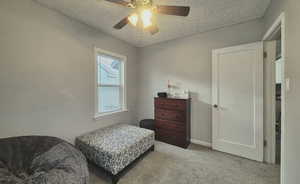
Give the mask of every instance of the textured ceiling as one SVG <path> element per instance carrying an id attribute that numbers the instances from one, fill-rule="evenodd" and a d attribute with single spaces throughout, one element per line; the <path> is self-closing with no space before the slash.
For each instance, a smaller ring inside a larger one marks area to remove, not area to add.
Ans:
<path id="1" fill-rule="evenodd" d="M 160 30 L 160 32 L 155 35 L 151 35 L 148 33 L 129 25 L 121 30 L 117 30 L 113 29 L 113 26 L 132 11 L 131 9 L 101 0 L 34 0 L 48 7 L 56 10 L 70 17 L 74 18 L 98 29 L 104 32 L 138 47 L 141 47 L 164 41 L 182 37 L 219 28 L 230 25 L 240 23 L 262 17 L 270 3 L 271 0 L 155 0 L 155 4 L 170 5 L 186 5 L 191 6 L 191 11 L 189 17 L 183 17 L 163 15 L 158 15 L 157 19 Z"/>

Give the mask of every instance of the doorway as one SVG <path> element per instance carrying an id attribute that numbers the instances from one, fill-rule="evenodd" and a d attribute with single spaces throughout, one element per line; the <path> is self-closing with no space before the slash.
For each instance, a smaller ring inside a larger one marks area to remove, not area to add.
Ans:
<path id="1" fill-rule="evenodd" d="M 267 163 L 276 164 L 280 165 L 281 171 L 281 184 L 283 184 L 285 180 L 285 144 L 285 134 L 286 136 L 285 127 L 285 93 L 288 88 L 287 88 L 289 80 L 285 78 L 285 16 L 283 12 L 277 19 L 274 23 L 269 29 L 263 38 L 264 45 L 265 51 L 264 57 L 265 57 L 264 61 L 265 71 L 269 71 L 265 75 L 264 81 L 265 91 L 264 98 L 265 96 L 265 115 L 265 156 L 267 157 L 264 158 Z"/>
<path id="2" fill-rule="evenodd" d="M 275 70 L 275 78 L 276 78 L 275 82 L 276 86 L 274 90 L 275 90 L 275 101 L 276 99 L 275 106 L 275 132 L 275 163 L 279 165 L 280 165 L 281 159 L 281 121 L 282 101 L 282 97 L 281 93 L 282 87 L 282 69 L 283 61 L 281 55 L 281 32 L 279 32 L 278 37 L 275 37 L 276 47 L 276 51 Z"/>

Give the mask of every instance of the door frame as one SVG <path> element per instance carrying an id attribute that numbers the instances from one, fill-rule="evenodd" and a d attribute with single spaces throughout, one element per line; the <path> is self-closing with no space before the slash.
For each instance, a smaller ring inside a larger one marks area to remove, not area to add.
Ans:
<path id="1" fill-rule="evenodd" d="M 275 164 L 276 160 L 275 155 L 276 152 L 275 135 L 274 127 L 276 126 L 276 98 L 275 96 L 276 94 L 274 89 L 276 88 L 276 79 L 275 75 L 276 71 L 276 62 L 275 64 L 276 58 L 276 40 L 271 40 L 273 41 L 266 41 L 262 44 L 264 44 L 264 136 L 265 140 L 264 151 L 264 162 L 271 164 Z"/>
<path id="2" fill-rule="evenodd" d="M 262 41 L 270 41 L 279 30 L 281 31 L 281 56 L 283 61 L 282 64 L 282 77 L 281 100 L 281 165 L 280 170 L 281 180 L 280 184 L 285 184 L 286 179 L 285 177 L 286 165 L 285 152 L 287 143 L 286 142 L 286 134 L 287 136 L 286 127 L 285 113 L 286 111 L 286 84 L 285 71 L 286 53 L 286 47 L 285 18 L 285 14 L 283 11 L 280 15 L 271 26 L 267 31 L 263 37 Z M 272 128 L 272 132 L 273 132 L 271 136 L 268 140 L 272 140 L 272 143 L 269 144 L 275 144 L 275 138 L 276 132 L 274 127 L 270 127 L 268 128 Z M 276 123 L 275 122 L 271 122 L 271 125 Z M 275 152 L 273 153 L 269 153 L 271 154 L 275 154 Z M 273 150 L 268 150 L 271 151 Z"/>
<path id="3" fill-rule="evenodd" d="M 258 139 L 258 141 L 256 145 L 258 148 L 257 158 L 253 158 L 251 159 L 256 160 L 262 162 L 264 154 L 262 153 L 264 152 L 263 145 L 264 140 L 263 131 L 263 106 L 264 108 L 263 101 L 263 42 L 256 42 L 252 43 L 246 44 L 230 47 L 228 47 L 220 49 L 216 49 L 212 51 L 212 87 L 212 104 L 214 105 L 215 104 L 219 106 L 219 101 L 218 82 L 219 84 L 218 77 L 219 73 L 218 72 L 218 65 L 216 61 L 218 60 L 217 58 L 220 53 L 227 52 L 229 53 L 238 50 L 247 50 L 250 48 L 257 47 L 261 48 L 258 50 L 260 51 L 259 56 L 259 60 L 257 68 L 258 76 L 255 82 L 256 84 L 257 89 L 257 94 L 255 94 L 259 97 L 255 99 L 257 107 L 255 108 L 255 112 L 257 120 L 259 126 L 255 128 L 256 135 L 255 140 Z M 212 131 L 212 147 L 213 149 L 218 147 L 216 143 L 216 137 L 217 133 L 216 132 L 217 128 L 213 126 L 215 126 L 214 121 L 219 121 L 216 119 L 214 120 L 214 118 L 218 117 L 213 109 L 212 116 L 213 120 Z M 244 155 L 240 155 L 245 157 L 247 157 Z"/>

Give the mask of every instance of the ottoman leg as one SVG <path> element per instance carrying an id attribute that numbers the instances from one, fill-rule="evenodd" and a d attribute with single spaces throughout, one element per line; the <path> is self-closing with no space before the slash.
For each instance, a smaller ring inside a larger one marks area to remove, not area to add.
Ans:
<path id="1" fill-rule="evenodd" d="M 154 151 L 155 150 L 155 146 L 154 145 L 150 147 L 150 151 Z"/>
<path id="2" fill-rule="evenodd" d="M 112 184 L 117 184 L 119 180 L 120 179 L 118 175 L 113 175 L 111 176 Z"/>

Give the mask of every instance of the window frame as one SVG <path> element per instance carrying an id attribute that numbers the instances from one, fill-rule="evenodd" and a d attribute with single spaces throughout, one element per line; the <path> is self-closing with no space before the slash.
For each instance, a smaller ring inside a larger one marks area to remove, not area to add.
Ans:
<path id="1" fill-rule="evenodd" d="M 95 47 L 95 60 L 94 64 L 95 72 L 95 81 L 94 85 L 95 89 L 95 97 L 94 101 L 95 105 L 94 119 L 98 119 L 104 116 L 115 114 L 115 113 L 126 112 L 128 111 L 127 107 L 126 82 L 126 69 L 127 57 L 123 55 L 122 55 L 98 48 Z M 122 65 L 121 70 L 121 84 L 119 85 L 102 85 L 100 86 L 105 86 L 120 87 L 121 92 L 120 95 L 120 104 L 121 108 L 117 110 L 106 112 L 101 112 L 99 108 L 99 103 L 98 86 L 99 88 L 98 79 L 98 73 L 99 75 L 98 66 L 98 56 L 101 55 L 105 55 L 113 57 L 120 59 L 121 65 Z"/>

